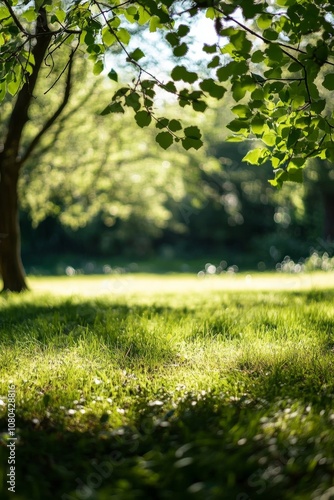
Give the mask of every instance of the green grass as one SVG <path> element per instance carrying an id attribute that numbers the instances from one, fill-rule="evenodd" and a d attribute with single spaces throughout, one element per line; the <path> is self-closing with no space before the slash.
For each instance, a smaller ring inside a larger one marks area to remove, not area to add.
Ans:
<path id="1" fill-rule="evenodd" d="M 126 275 L 109 277 L 35 278 L 30 280 L 32 291 L 19 296 L 6 295 L 0 296 L 0 458 L 0 498 L 34 499 L 96 499 L 100 500 L 165 499 L 241 500 L 258 499 L 296 499 L 329 500 L 334 498 L 334 297 L 334 274 L 260 275 L 214 276 L 201 279 L 190 276 L 160 276 Z M 8 448 L 6 394 L 10 383 L 16 384 L 16 494 L 8 493 L 6 483 Z"/>

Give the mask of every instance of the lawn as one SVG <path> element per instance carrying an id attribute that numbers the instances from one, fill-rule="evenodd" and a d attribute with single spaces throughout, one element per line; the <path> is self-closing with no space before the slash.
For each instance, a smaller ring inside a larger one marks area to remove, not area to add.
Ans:
<path id="1" fill-rule="evenodd" d="M 0 460 L 0 497 L 30 500 L 112 499 L 119 500 L 153 499 L 250 500 L 256 499 L 331 500 L 334 496 L 334 273 L 282 275 L 277 273 L 209 276 L 173 275 L 162 276 L 128 275 L 29 279 L 32 291 L 19 296 L 0 295 Z M 16 434 L 15 455 L 15 493 L 8 492 L 8 465 L 10 437 L 7 433 L 7 394 L 12 383 L 15 387 Z"/>

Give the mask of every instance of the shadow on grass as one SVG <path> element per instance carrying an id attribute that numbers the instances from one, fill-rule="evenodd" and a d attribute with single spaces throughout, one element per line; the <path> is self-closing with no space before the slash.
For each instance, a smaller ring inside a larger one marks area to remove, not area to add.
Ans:
<path id="1" fill-rule="evenodd" d="M 199 395 L 185 394 L 174 408 L 149 407 L 145 401 L 138 402 L 136 415 L 130 425 L 115 429 L 110 428 L 107 422 L 92 422 L 91 432 L 79 432 L 44 420 L 38 427 L 30 422 L 18 420 L 20 439 L 16 447 L 16 498 L 27 500 L 115 499 L 119 500 L 142 499 L 206 499 L 222 500 L 317 498 L 316 491 L 321 493 L 332 486 L 333 471 L 333 431 L 327 416 L 315 418 L 312 425 L 299 425 L 310 416 L 310 410 L 289 400 L 285 406 L 282 401 L 257 399 L 250 400 L 246 397 L 233 398 L 221 393 L 203 393 Z M 13 498 L 7 491 L 3 475 L 0 492 L 2 499 Z M 6 447 L 0 447 L 1 464 L 5 465 L 8 454 Z"/>
<path id="2" fill-rule="evenodd" d="M 239 366 L 242 384 L 229 392 L 180 393 L 171 405 L 169 395 L 159 394 L 162 404 L 150 405 L 147 396 L 139 396 L 133 404 L 133 412 L 127 426 L 115 428 L 112 423 L 91 415 L 90 430 L 83 432 L 69 420 L 46 417 L 36 424 L 17 413 L 18 440 L 16 447 L 16 497 L 7 491 L 7 437 L 3 436 L 0 448 L 1 468 L 0 496 L 3 500 L 14 498 L 26 500 L 76 499 L 119 500 L 169 499 L 228 500 L 316 498 L 332 498 L 325 491 L 333 486 L 334 466 L 333 446 L 334 436 L 331 408 L 334 390 L 331 371 L 312 370 L 312 365 L 299 367 L 295 359 L 287 358 L 275 367 L 262 363 L 261 370 L 256 371 L 251 363 Z M 179 319 L 188 315 L 190 310 L 156 306 L 130 306 L 97 300 L 76 302 L 66 300 L 53 306 L 20 303 L 4 305 L 1 318 L 2 343 L 20 342 L 25 334 L 45 344 L 65 345 L 68 340 L 76 343 L 86 328 L 92 328 L 99 339 L 106 341 L 106 329 L 111 332 L 107 345 L 120 345 L 123 331 L 130 327 L 135 315 L 140 336 L 147 320 L 157 315 L 168 320 L 171 316 Z M 215 336 L 222 328 L 221 317 L 210 321 L 204 335 Z M 324 318 L 323 327 L 331 333 L 331 320 Z M 3 418 L 0 424 L 2 433 L 8 426 Z M 163 351 L 154 353 L 158 361 L 163 359 Z M 130 355 L 145 355 L 139 348 Z M 332 300 L 334 294 L 326 295 L 321 300 Z"/>

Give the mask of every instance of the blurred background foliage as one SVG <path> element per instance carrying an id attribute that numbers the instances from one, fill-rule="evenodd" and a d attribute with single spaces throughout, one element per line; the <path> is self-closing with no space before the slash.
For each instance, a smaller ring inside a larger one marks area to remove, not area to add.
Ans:
<path id="1" fill-rule="evenodd" d="M 226 124 L 230 119 L 231 104 L 227 98 L 221 103 L 212 102 L 205 115 L 197 116 L 186 108 L 181 110 L 170 102 L 161 102 L 165 116 L 189 118 L 189 123 L 197 123 L 203 132 L 205 147 L 194 152 L 175 147 L 165 152 L 155 143 L 155 128 L 138 128 L 131 113 L 99 116 L 116 84 L 102 77 L 90 76 L 84 59 L 77 61 L 71 100 L 63 115 L 43 139 L 24 169 L 20 182 L 22 245 L 23 258 L 28 272 L 57 272 L 56 264 L 61 256 L 78 266 L 87 261 L 125 262 L 156 259 L 162 271 L 171 262 L 181 263 L 177 270 L 192 270 L 190 263 L 193 259 L 217 258 L 243 269 L 272 269 L 287 256 L 296 260 L 309 255 L 315 250 L 331 253 L 334 230 L 334 171 L 330 163 L 314 159 L 304 171 L 304 185 L 288 183 L 279 191 L 267 182 L 274 176 L 270 166 L 255 167 L 241 162 L 241 158 L 254 145 L 250 142 L 226 142 Z M 43 122 L 44 115 L 57 107 L 57 86 L 61 87 L 61 80 L 49 93 L 50 79 L 41 78 L 37 99 L 31 110 L 31 119 L 25 135 L 27 141 L 34 136 Z M 4 126 L 12 103 L 4 102 L 2 106 L 3 117 L 0 126 Z"/>

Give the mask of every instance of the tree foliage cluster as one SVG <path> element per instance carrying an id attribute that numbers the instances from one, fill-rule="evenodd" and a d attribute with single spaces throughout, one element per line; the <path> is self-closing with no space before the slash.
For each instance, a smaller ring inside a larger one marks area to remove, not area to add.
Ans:
<path id="1" fill-rule="evenodd" d="M 180 107 L 191 106 L 196 112 L 204 112 L 207 106 L 206 98 L 222 99 L 227 89 L 231 90 L 235 104 L 232 109 L 235 117 L 228 126 L 237 139 L 260 138 L 264 145 L 247 154 L 246 160 L 253 164 L 262 164 L 269 160 L 276 172 L 275 184 L 281 185 L 285 180 L 301 181 L 301 168 L 310 156 L 332 160 L 334 156 L 332 133 L 334 125 L 332 111 L 327 105 L 326 92 L 334 89 L 333 56 L 333 23 L 334 7 L 332 2 L 284 0 L 258 2 L 254 0 L 226 1 L 183 2 L 172 0 L 148 0 L 144 2 L 120 1 L 104 2 L 94 1 L 64 2 L 38 1 L 18 6 L 16 0 L 6 0 L 0 11 L 2 49 L 1 54 L 1 96 L 8 92 L 14 96 L 35 66 L 33 46 L 37 38 L 50 38 L 46 61 L 52 67 L 53 53 L 70 43 L 72 50 L 84 50 L 92 61 L 94 74 L 100 74 L 107 66 L 109 79 L 119 81 L 118 68 L 109 68 L 106 55 L 112 46 L 118 46 L 133 70 L 133 82 L 117 89 L 101 114 L 122 113 L 127 106 L 134 111 L 136 123 L 143 128 L 154 122 L 157 131 L 156 140 L 165 149 L 175 142 L 180 142 L 186 150 L 202 146 L 201 132 L 196 125 L 184 126 L 181 120 L 158 116 L 155 106 L 157 94 L 162 90 L 177 97 Z M 168 78 L 161 80 L 147 68 L 146 60 L 150 57 L 138 40 L 133 43 L 133 26 L 145 29 L 145 36 L 162 31 L 176 62 Z M 210 56 L 205 74 L 201 71 L 190 70 L 186 56 L 189 50 L 191 26 L 194 19 L 203 15 L 212 20 L 212 28 L 217 32 L 217 43 L 203 43 L 203 54 Z M 47 17 L 47 24 L 36 33 L 34 26 L 41 15 Z"/>

